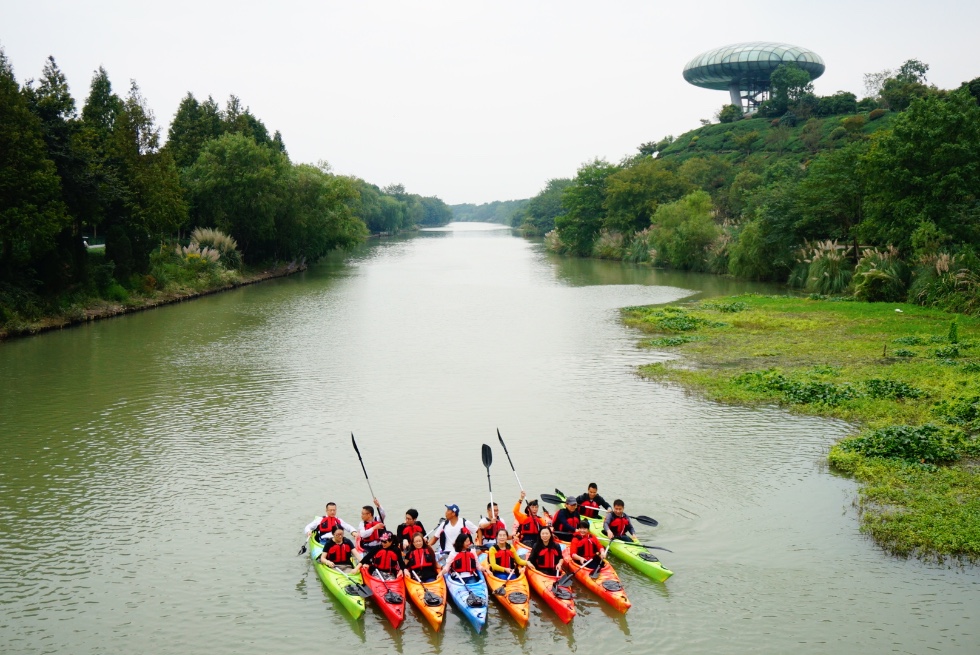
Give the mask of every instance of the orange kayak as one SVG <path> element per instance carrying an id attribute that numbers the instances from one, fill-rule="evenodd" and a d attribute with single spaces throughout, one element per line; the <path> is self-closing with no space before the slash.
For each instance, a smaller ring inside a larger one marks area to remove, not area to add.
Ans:
<path id="1" fill-rule="evenodd" d="M 407 594 L 412 603 L 420 610 L 434 630 L 438 631 L 442 624 L 445 612 L 447 597 L 447 590 L 445 582 L 441 575 L 431 582 L 422 583 L 416 580 L 409 574 L 404 576 L 405 587 Z"/>
<path id="2" fill-rule="evenodd" d="M 513 579 L 507 580 L 497 577 L 485 560 L 482 564 L 490 595 L 494 597 L 522 627 L 526 627 L 529 620 L 529 589 L 527 577 L 523 572 Z"/>
<path id="3" fill-rule="evenodd" d="M 525 571 L 526 576 L 531 587 L 556 613 L 561 620 L 567 624 L 573 619 L 576 613 L 573 595 L 569 587 L 558 587 L 559 576 L 550 576 L 528 567 Z"/>
<path id="4" fill-rule="evenodd" d="M 630 608 L 631 604 L 615 571 L 607 560 L 603 560 L 596 580 L 591 577 L 593 571 L 587 568 L 581 567 L 580 563 L 571 561 L 570 549 L 565 549 L 563 556 L 567 564 L 566 568 L 575 572 L 575 578 L 585 587 L 594 593 L 618 611 L 624 613 Z"/>

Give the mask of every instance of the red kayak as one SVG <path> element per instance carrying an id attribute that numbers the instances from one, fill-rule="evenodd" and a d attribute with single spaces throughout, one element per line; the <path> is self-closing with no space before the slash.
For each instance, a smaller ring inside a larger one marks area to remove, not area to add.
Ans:
<path id="1" fill-rule="evenodd" d="M 571 558 L 570 549 L 565 549 L 563 556 L 566 562 L 565 568 L 575 572 L 575 577 L 580 583 L 618 611 L 625 613 L 632 606 L 615 571 L 606 559 L 602 561 L 602 565 L 596 578 L 592 577 L 593 571 L 584 567 L 578 562 L 573 562 Z"/>
<path id="2" fill-rule="evenodd" d="M 379 606 L 394 627 L 398 628 L 404 619 L 406 591 L 404 581 L 401 576 L 388 580 L 382 580 L 379 573 L 371 573 L 366 566 L 361 572 L 364 582 L 369 586 L 373 593 L 372 598 Z"/>
<path id="3" fill-rule="evenodd" d="M 576 613 L 573 595 L 570 588 L 558 585 L 559 577 L 547 575 L 528 566 L 524 572 L 531 587 L 556 613 L 561 620 L 567 624 L 573 619 Z"/>

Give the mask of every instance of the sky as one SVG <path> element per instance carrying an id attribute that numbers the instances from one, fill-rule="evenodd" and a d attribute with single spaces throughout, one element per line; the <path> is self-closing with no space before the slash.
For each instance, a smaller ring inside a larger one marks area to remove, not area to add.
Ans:
<path id="1" fill-rule="evenodd" d="M 863 76 L 916 58 L 930 65 L 928 81 L 943 89 L 980 76 L 977 37 L 980 3 L 961 1 L 827 0 L 819 3 L 700 0 L 696 2 L 539 0 L 429 2 L 405 0 L 320 1 L 174 0 L 164 3 L 97 0 L 0 0 L 0 42 L 20 82 L 39 77 L 47 55 L 54 55 L 81 109 L 94 71 L 103 65 L 117 93 L 124 96 L 135 79 L 153 112 L 164 136 L 181 99 L 189 92 L 201 101 L 210 95 L 222 105 L 232 93 L 273 131 L 280 130 L 292 161 L 304 164 L 327 160 L 338 174 L 355 175 L 379 186 L 402 183 L 408 192 L 439 197 L 451 204 L 527 198 L 541 190 L 549 179 L 574 176 L 578 166 L 597 157 L 617 161 L 643 143 L 695 129 L 727 102 L 727 93 L 687 85 L 681 74 L 685 64 L 703 51 L 742 41 L 776 41 L 809 48 L 823 57 L 828 70 L 813 83 L 818 96 L 845 90 L 864 97 Z"/>

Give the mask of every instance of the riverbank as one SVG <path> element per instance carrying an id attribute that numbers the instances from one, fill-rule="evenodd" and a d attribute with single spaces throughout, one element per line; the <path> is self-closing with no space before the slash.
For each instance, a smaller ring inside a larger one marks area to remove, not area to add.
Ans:
<path id="1" fill-rule="evenodd" d="M 980 319 L 907 304 L 846 302 L 788 297 L 747 295 L 673 306 L 630 307 L 622 310 L 624 322 L 650 335 L 640 346 L 682 352 L 683 358 L 641 367 L 641 376 L 675 382 L 718 402 L 737 404 L 779 404 L 793 412 L 839 418 L 855 425 L 854 434 L 832 446 L 828 458 L 834 469 L 853 476 L 862 483 L 856 505 L 860 513 L 861 529 L 890 554 L 933 560 L 980 561 L 980 441 L 975 437 L 980 429 Z"/>
<path id="2" fill-rule="evenodd" d="M 15 325 L 0 326 L 0 342 L 12 338 L 35 335 L 41 333 L 146 310 L 177 303 L 289 275 L 306 270 L 306 264 L 292 262 L 242 274 L 224 275 L 220 284 L 202 289 L 179 287 L 162 291 L 151 291 L 131 294 L 121 303 L 98 298 L 73 305 L 61 313 L 42 316 L 36 320 L 19 322 Z"/>

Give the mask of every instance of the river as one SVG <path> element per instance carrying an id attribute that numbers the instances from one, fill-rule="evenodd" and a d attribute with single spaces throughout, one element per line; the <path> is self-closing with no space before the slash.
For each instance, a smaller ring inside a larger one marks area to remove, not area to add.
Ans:
<path id="1" fill-rule="evenodd" d="M 858 532 L 854 482 L 826 470 L 825 454 L 847 425 L 766 408 L 726 407 L 635 375 L 635 366 L 674 355 L 637 349 L 638 335 L 620 325 L 617 307 L 768 289 L 712 276 L 668 273 L 611 262 L 563 259 L 491 225 L 457 224 L 410 238 L 374 242 L 351 256 L 318 264 L 302 274 L 121 318 L 0 344 L 0 653 L 284 653 L 362 651 L 407 653 L 805 653 L 977 653 L 980 648 L 980 571 L 891 558 Z M 593 480 L 607 498 L 624 497 L 628 510 L 656 517 L 661 527 L 641 530 L 643 540 L 673 550 L 660 556 L 676 574 L 663 585 L 617 566 L 634 607 L 618 616 L 581 588 L 576 591 L 579 616 L 567 627 L 534 599 L 530 625 L 522 632 L 498 606 L 491 606 L 485 635 L 476 635 L 455 610 L 449 613 L 442 631 L 434 634 L 412 608 L 401 630 L 391 630 L 375 607 L 354 622 L 323 588 L 306 557 L 296 557 L 304 527 L 331 499 L 350 522 L 370 495 L 349 438 L 353 430 L 377 494 L 396 524 L 409 506 L 432 528 L 449 502 L 461 504 L 463 517 L 476 521 L 489 498 L 479 446 L 493 446 L 493 498 L 508 511 L 520 489 L 495 436 L 500 428 L 522 482 L 532 496 L 556 489 L 579 493 Z"/>

